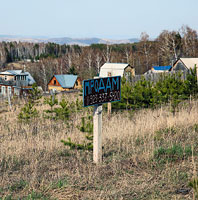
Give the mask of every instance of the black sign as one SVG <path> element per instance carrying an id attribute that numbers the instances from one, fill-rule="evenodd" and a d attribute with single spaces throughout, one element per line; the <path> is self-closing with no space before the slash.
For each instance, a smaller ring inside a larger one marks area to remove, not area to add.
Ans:
<path id="1" fill-rule="evenodd" d="M 83 83 L 83 103 L 84 107 L 89 106 L 95 105 L 97 104 L 101 104 L 109 102 L 120 101 L 121 97 L 121 76 L 113 76 L 115 77 L 95 78 L 97 79 L 84 80 Z"/>

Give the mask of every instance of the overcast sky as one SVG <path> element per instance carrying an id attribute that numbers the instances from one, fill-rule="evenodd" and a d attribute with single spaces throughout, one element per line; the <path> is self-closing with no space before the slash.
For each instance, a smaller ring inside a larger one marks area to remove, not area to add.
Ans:
<path id="1" fill-rule="evenodd" d="M 152 39 L 158 36 L 162 30 L 178 30 L 183 25 L 188 25 L 193 29 L 198 30 L 198 14 L 197 10 L 198 6 L 198 0 L 0 0 L 0 35 L 4 34 L 9 35 L 37 36 L 60 37 L 96 37 L 114 39 L 139 38 L 142 31 L 143 32 L 147 32 Z"/>

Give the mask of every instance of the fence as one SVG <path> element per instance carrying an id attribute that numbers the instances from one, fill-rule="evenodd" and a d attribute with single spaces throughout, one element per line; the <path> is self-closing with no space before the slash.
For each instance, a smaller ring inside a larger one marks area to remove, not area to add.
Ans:
<path id="1" fill-rule="evenodd" d="M 170 76 L 174 74 L 175 75 L 181 78 L 181 80 L 186 80 L 188 74 L 192 72 L 189 70 L 185 70 L 187 71 L 173 71 L 161 73 L 153 73 L 141 75 L 136 75 L 133 77 L 132 77 L 131 81 L 132 83 L 136 83 L 136 82 L 141 80 L 143 78 L 148 81 L 149 80 L 153 82 L 156 82 L 164 78 L 165 77 L 170 75 Z"/>

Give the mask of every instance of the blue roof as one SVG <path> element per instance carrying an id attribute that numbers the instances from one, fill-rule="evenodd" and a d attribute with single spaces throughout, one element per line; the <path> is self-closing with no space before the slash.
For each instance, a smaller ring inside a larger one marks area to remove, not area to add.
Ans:
<path id="1" fill-rule="evenodd" d="M 63 88 L 73 88 L 77 79 L 77 75 L 64 74 L 62 75 L 54 75 L 57 80 L 62 87 Z"/>
<path id="2" fill-rule="evenodd" d="M 153 66 L 154 70 L 170 70 L 171 66 L 171 65 L 167 66 Z"/>

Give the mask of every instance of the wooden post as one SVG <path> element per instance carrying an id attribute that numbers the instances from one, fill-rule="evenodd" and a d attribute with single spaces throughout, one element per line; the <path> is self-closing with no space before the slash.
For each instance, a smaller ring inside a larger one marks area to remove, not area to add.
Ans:
<path id="1" fill-rule="evenodd" d="M 198 68 L 195 63 L 196 70 L 197 82 L 198 85 Z"/>
<path id="2" fill-rule="evenodd" d="M 108 107 L 108 115 L 110 118 L 111 112 L 111 103 L 107 103 Z"/>
<path id="3" fill-rule="evenodd" d="M 96 105 L 94 106 L 93 119 L 93 161 L 97 164 L 101 163 L 102 161 L 102 105 Z"/>
<path id="4" fill-rule="evenodd" d="M 111 102 L 107 103 L 107 109 L 108 115 L 110 118 L 111 112 L 111 108 L 112 110 L 111 106 Z M 111 77 L 111 73 L 108 73 L 108 77 Z"/>
<path id="5" fill-rule="evenodd" d="M 52 100 L 53 104 L 55 99 L 55 94 L 53 90 L 51 90 Z"/>
<path id="6" fill-rule="evenodd" d="M 9 91 L 7 91 L 8 99 L 8 104 L 11 112 L 12 108 L 10 97 Z"/>

